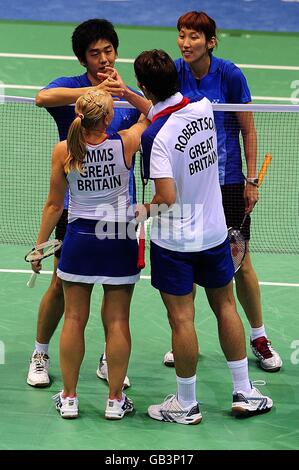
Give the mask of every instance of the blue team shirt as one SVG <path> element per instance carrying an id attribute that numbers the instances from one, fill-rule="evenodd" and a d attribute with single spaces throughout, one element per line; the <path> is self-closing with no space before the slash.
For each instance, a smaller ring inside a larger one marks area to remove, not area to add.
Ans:
<path id="1" fill-rule="evenodd" d="M 245 77 L 239 68 L 231 62 L 211 55 L 211 62 L 208 74 L 202 80 L 196 80 L 188 64 L 182 58 L 175 61 L 179 77 L 180 90 L 183 95 L 188 97 L 197 96 L 205 96 L 213 103 L 246 103 L 251 101 L 251 95 Z M 241 151 L 239 140 L 240 128 L 238 122 L 234 113 L 218 111 L 214 113 L 217 133 L 219 164 L 219 179 L 221 185 L 238 183 L 243 182 Z"/>
<path id="2" fill-rule="evenodd" d="M 58 129 L 60 141 L 66 140 L 69 127 L 75 117 L 75 106 L 67 105 L 66 106 L 48 107 L 46 108 L 55 121 Z M 106 130 L 110 134 L 129 128 L 139 120 L 140 113 L 137 109 L 129 108 L 116 108 L 114 111 L 114 116 L 110 125 Z M 92 85 L 86 73 L 81 75 L 72 77 L 61 77 L 54 80 L 47 85 L 44 89 L 64 87 L 65 88 L 73 88 L 90 87 Z M 135 200 L 135 187 L 133 171 L 133 164 L 130 178 L 129 191 L 131 196 L 132 194 Z M 64 204 L 65 209 L 68 207 L 68 192 Z"/>

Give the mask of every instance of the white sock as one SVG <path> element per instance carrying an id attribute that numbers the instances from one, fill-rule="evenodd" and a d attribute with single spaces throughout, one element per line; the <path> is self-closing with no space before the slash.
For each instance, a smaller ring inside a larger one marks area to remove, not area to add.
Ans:
<path id="1" fill-rule="evenodd" d="M 251 393 L 251 385 L 249 380 L 248 371 L 248 360 L 246 356 L 244 359 L 236 361 L 227 361 L 227 363 L 232 375 L 233 385 L 233 392 L 243 391 L 247 393 Z"/>
<path id="2" fill-rule="evenodd" d="M 196 404 L 196 375 L 192 376 L 194 377 L 183 378 L 176 376 L 177 386 L 177 394 L 178 400 L 181 405 L 183 408 L 187 408 L 194 404 Z"/>
<path id="3" fill-rule="evenodd" d="M 35 351 L 39 354 L 44 354 L 48 355 L 49 343 L 47 344 L 43 344 L 36 341 L 35 342 Z"/>
<path id="4" fill-rule="evenodd" d="M 77 393 L 76 393 L 72 395 L 65 395 L 64 390 L 62 390 L 61 394 L 61 398 L 64 399 L 69 398 L 73 398 L 77 397 Z"/>
<path id="5" fill-rule="evenodd" d="M 120 403 L 121 407 L 123 405 L 125 401 L 126 396 L 122 391 L 122 398 L 120 399 L 115 398 L 111 399 L 109 396 L 109 401 L 115 401 L 119 403 Z"/>
<path id="6" fill-rule="evenodd" d="M 267 338 L 267 337 L 264 325 L 260 326 L 262 327 L 256 328 L 251 328 L 251 340 L 254 341 L 254 340 L 263 336 Z"/>

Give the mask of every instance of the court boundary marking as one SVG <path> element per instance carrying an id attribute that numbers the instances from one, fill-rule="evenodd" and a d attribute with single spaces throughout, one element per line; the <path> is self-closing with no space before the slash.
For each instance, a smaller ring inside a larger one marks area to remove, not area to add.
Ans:
<path id="1" fill-rule="evenodd" d="M 0 52 L 0 58 L 19 58 L 28 59 L 51 60 L 60 60 L 77 61 L 76 56 L 62 55 L 32 54 L 26 53 L 12 53 Z M 242 69 L 272 70 L 293 71 L 299 71 L 299 66 L 279 65 L 257 64 L 235 64 Z M 293 104 L 299 102 L 299 98 L 286 97 L 274 96 L 252 96 L 252 99 L 256 101 L 283 101 L 290 102 Z M 3 89 L 30 90 L 40 90 L 45 86 L 39 85 L 30 85 L 14 84 L 0 83 L 0 84 Z M 125 58 L 117 58 L 116 62 L 119 63 L 133 64 L 135 59 Z"/>
<path id="2" fill-rule="evenodd" d="M 65 60 L 78 61 L 77 57 L 73 56 L 65 55 L 54 55 L 40 54 L 18 53 L 10 53 L 0 52 L 0 57 L 7 58 L 20 58 L 31 59 L 54 60 Z M 235 64 L 241 68 L 255 69 L 274 70 L 278 70 L 299 71 L 299 66 L 279 65 L 257 64 Z M 125 58 L 117 58 L 115 62 L 122 63 L 126 63 L 133 64 L 135 59 Z"/>
<path id="3" fill-rule="evenodd" d="M 252 100 L 260 101 L 284 101 L 292 103 L 292 104 L 299 103 L 299 98 L 287 97 L 265 96 L 256 96 L 252 95 Z M 23 85 L 11 84 L 0 83 L 0 88 L 4 89 L 29 90 L 40 90 L 45 87 L 43 86 L 27 85 Z"/>
<path id="4" fill-rule="evenodd" d="M 288 287 L 299 287 L 299 283 L 289 283 L 277 282 L 259 281 L 259 285 L 269 286 Z M 22 269 L 10 269 L 0 268 L 0 273 L 24 274 L 28 274 L 28 275 L 32 274 L 32 270 Z M 140 278 L 144 280 L 150 280 L 152 276 L 141 275 Z M 52 271 L 41 271 L 41 273 L 39 274 L 46 275 L 52 275 Z"/>

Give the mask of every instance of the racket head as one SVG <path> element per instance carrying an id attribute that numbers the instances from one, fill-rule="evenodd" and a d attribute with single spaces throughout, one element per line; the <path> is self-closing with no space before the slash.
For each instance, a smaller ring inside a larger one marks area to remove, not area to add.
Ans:
<path id="1" fill-rule="evenodd" d="M 62 245 L 62 241 L 55 239 L 54 240 L 50 240 L 41 244 L 37 245 L 30 250 L 25 256 L 25 261 L 28 262 L 35 262 L 40 261 L 52 255 L 58 250 L 60 249 Z"/>
<path id="2" fill-rule="evenodd" d="M 246 241 L 242 233 L 239 228 L 230 227 L 228 230 L 228 236 L 231 250 L 231 254 L 233 262 L 235 273 L 239 270 L 245 257 L 246 253 Z"/>

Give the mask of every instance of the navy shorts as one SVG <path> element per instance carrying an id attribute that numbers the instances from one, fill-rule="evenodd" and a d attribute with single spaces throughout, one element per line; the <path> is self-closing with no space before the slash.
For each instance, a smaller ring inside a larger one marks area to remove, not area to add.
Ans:
<path id="1" fill-rule="evenodd" d="M 123 237 L 128 224 L 116 224 L 115 231 L 115 239 L 107 238 L 100 239 L 95 235 L 97 221 L 84 219 L 78 219 L 67 225 L 67 231 L 63 242 L 61 258 L 58 267 L 57 274 L 61 279 L 72 282 L 78 282 L 94 284 L 111 284 L 115 285 L 128 284 L 133 284 L 140 279 L 140 271 L 137 267 L 138 251 L 138 244 L 136 238 L 132 239 Z M 120 236 L 120 230 L 122 230 L 122 236 Z"/>
<path id="2" fill-rule="evenodd" d="M 153 287 L 165 293 L 175 295 L 186 295 L 192 292 L 193 286 L 193 282 L 206 288 L 219 288 L 228 284 L 232 279 L 234 275 L 234 268 L 232 260 L 230 246 L 227 238 L 223 243 L 213 248 L 198 252 L 181 252 L 173 251 L 163 248 L 152 242 L 151 243 L 151 280 Z"/>
<path id="3" fill-rule="evenodd" d="M 63 241 L 66 233 L 68 221 L 68 210 L 64 209 L 62 214 L 56 226 L 55 231 L 55 238 L 61 241 Z M 59 259 L 61 255 L 61 248 L 54 253 L 55 257 Z"/>
<path id="4" fill-rule="evenodd" d="M 223 206 L 226 220 L 227 227 L 230 228 L 230 227 L 239 228 L 243 220 L 245 213 L 244 186 L 243 182 L 240 184 L 229 184 L 221 186 Z M 250 239 L 250 227 L 251 219 L 249 214 L 245 221 L 241 231 L 245 239 L 249 241 Z"/>

